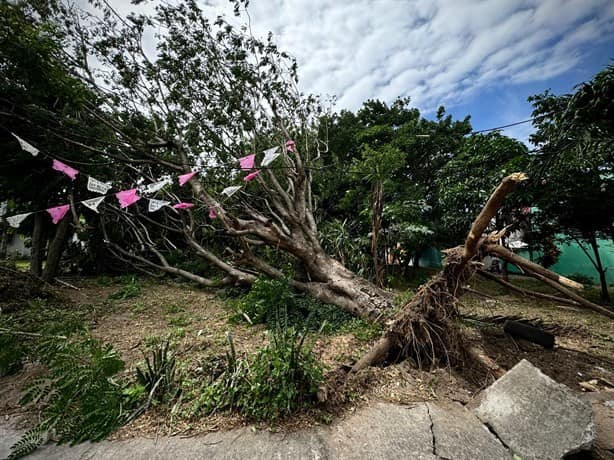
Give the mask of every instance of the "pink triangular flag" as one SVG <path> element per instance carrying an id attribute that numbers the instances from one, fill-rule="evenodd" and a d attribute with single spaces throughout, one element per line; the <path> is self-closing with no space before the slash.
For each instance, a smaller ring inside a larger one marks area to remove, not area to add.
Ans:
<path id="1" fill-rule="evenodd" d="M 178 176 L 179 184 L 181 186 L 182 186 L 186 183 L 194 176 L 198 173 L 195 172 L 191 172 L 186 174 Z"/>
<path id="2" fill-rule="evenodd" d="M 115 194 L 120 204 L 120 208 L 124 208 L 138 201 L 141 197 L 137 193 L 137 188 L 121 191 Z"/>
<path id="3" fill-rule="evenodd" d="M 295 150 L 295 142 L 292 140 L 288 140 L 286 143 L 286 148 L 288 152 L 294 152 Z"/>
<path id="4" fill-rule="evenodd" d="M 251 154 L 251 155 L 246 156 L 239 159 L 240 167 L 244 170 L 248 170 L 253 169 L 255 162 L 255 154 Z"/>
<path id="5" fill-rule="evenodd" d="M 172 206 L 175 209 L 187 209 L 192 207 L 195 205 L 192 203 L 185 202 L 181 202 Z"/>
<path id="6" fill-rule="evenodd" d="M 243 180 L 246 182 L 248 182 L 252 180 L 257 176 L 259 175 L 261 171 L 259 170 L 257 170 L 245 176 Z"/>
<path id="7" fill-rule="evenodd" d="M 62 220 L 68 211 L 70 207 L 67 203 L 66 205 L 57 206 L 57 207 L 48 208 L 46 211 L 51 215 L 53 224 L 57 224 L 60 220 Z"/>
<path id="8" fill-rule="evenodd" d="M 218 216 L 217 215 L 215 209 L 212 207 L 210 207 L 209 212 L 209 218 L 214 219 Z"/>
<path id="9" fill-rule="evenodd" d="M 55 170 L 62 172 L 71 178 L 71 180 L 75 180 L 77 176 L 79 173 L 79 171 L 55 159 L 54 158 L 52 168 Z"/>

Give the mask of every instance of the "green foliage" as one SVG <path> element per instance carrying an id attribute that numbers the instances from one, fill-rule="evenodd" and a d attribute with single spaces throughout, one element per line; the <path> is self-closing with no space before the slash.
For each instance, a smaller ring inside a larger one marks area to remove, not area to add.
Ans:
<path id="1" fill-rule="evenodd" d="M 289 415 L 304 407 L 309 406 L 315 399 L 318 387 L 323 380 L 323 372 L 310 347 L 305 344 L 305 334 L 292 327 L 276 327 L 270 334 L 270 343 L 259 350 L 252 360 L 237 358 L 232 340 L 229 335 L 230 349 L 227 353 L 225 367 L 221 374 L 209 384 L 205 386 L 195 405 L 195 412 L 211 413 L 215 411 L 234 410 L 249 418 L 257 420 L 272 420 Z"/>
<path id="2" fill-rule="evenodd" d="M 21 441 L 14 446 L 10 458 L 16 458 L 37 448 L 47 437 L 46 433 L 53 433 L 58 442 L 75 444 L 89 440 L 94 441 L 101 440 L 121 425 L 124 414 L 122 387 L 114 379 L 118 373 L 124 369 L 124 363 L 112 346 L 88 337 L 80 337 L 74 340 L 48 340 L 41 345 L 42 360 L 48 369 L 48 375 L 35 381 L 25 392 L 21 404 L 41 404 L 41 420 L 37 426 L 24 435 Z"/>
<path id="3" fill-rule="evenodd" d="M 141 296 L 141 287 L 136 276 L 132 275 L 126 279 L 125 285 L 121 288 L 115 292 L 109 295 L 109 299 L 114 300 L 124 300 Z"/>
<path id="4" fill-rule="evenodd" d="M 179 395 L 180 387 L 180 377 L 177 372 L 176 359 L 170 344 L 170 340 L 167 339 L 164 343 L 156 343 L 151 348 L 149 356 L 145 356 L 145 366 L 141 368 L 137 366 L 136 370 L 137 382 L 140 385 L 159 402 L 164 402 L 172 400 Z"/>
<path id="5" fill-rule="evenodd" d="M 277 280 L 261 277 L 256 280 L 248 294 L 231 303 L 235 310 L 234 321 L 246 321 L 251 324 L 258 324 L 263 323 L 273 328 L 279 325 L 280 323 L 309 331 L 318 331 L 322 333 L 349 333 L 353 331 L 359 331 L 361 336 L 370 335 L 364 331 L 372 330 L 379 331 L 378 327 L 367 323 L 334 305 L 325 304 L 312 297 L 297 292 L 290 286 L 286 280 Z"/>
<path id="6" fill-rule="evenodd" d="M 13 374 L 22 368 L 22 361 L 24 357 L 24 349 L 23 345 L 19 339 L 18 336 L 10 334 L 10 332 L 0 331 L 0 377 Z"/>

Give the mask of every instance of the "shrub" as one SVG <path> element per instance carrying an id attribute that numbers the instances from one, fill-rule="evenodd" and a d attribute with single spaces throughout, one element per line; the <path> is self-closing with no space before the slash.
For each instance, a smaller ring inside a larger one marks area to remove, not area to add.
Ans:
<path id="1" fill-rule="evenodd" d="M 231 338 L 229 335 L 230 350 L 227 354 L 225 369 L 210 383 L 205 386 L 195 406 L 195 412 L 202 411 L 209 414 L 219 410 L 235 410 L 246 417 L 257 420 L 272 420 L 289 415 L 301 408 L 309 405 L 316 399 L 317 389 L 323 379 L 323 370 L 315 358 L 311 348 L 305 344 L 305 334 L 292 327 L 279 327 L 271 332 L 269 345 L 261 348 L 251 360 L 237 358 Z"/>
<path id="2" fill-rule="evenodd" d="M 290 286 L 286 280 L 273 280 L 266 278 L 258 278 L 250 291 L 233 304 L 235 310 L 234 321 L 247 321 L 251 324 L 263 323 L 272 328 L 278 327 L 280 319 L 280 313 L 285 325 L 308 331 L 316 331 L 324 333 L 345 332 L 351 332 L 356 328 L 376 328 L 336 306 L 324 303 L 310 296 L 298 293 Z"/>
<path id="3" fill-rule="evenodd" d="M 163 343 L 157 343 L 153 345 L 149 356 L 145 356 L 145 366 L 142 368 L 137 366 L 136 371 L 137 381 L 138 385 L 142 386 L 148 394 L 152 395 L 158 401 L 162 402 L 171 400 L 178 396 L 180 389 L 180 379 L 177 373 L 176 366 L 176 358 L 170 346 L 170 340 L 167 340 Z"/>
<path id="4" fill-rule="evenodd" d="M 36 427 L 26 433 L 19 442 L 12 446 L 10 458 L 16 458 L 26 455 L 34 450 L 53 434 L 59 443 L 67 443 L 76 444 L 87 440 L 96 441 L 101 440 L 122 424 L 124 393 L 121 386 L 113 379 L 124 367 L 124 363 L 110 344 L 103 344 L 93 338 L 82 338 L 77 340 L 49 341 L 41 345 L 42 360 L 48 367 L 49 373 L 46 377 L 36 380 L 26 391 L 21 404 L 40 404 L 42 408 L 41 415 L 42 419 Z"/>

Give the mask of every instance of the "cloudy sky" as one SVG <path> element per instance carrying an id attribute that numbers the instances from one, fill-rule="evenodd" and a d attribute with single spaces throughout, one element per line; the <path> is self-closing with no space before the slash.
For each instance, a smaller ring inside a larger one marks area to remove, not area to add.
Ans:
<path id="1" fill-rule="evenodd" d="M 484 129 L 529 118 L 531 110 L 526 97 L 550 88 L 557 93 L 572 91 L 574 85 L 588 79 L 614 58 L 614 0 L 251 0 L 249 7 L 252 31 L 262 38 L 271 30 L 279 46 L 298 59 L 301 86 L 304 91 L 337 97 L 337 108 L 358 109 L 366 99 L 375 98 L 391 101 L 400 96 L 410 96 L 414 104 L 429 116 L 442 104 L 457 118 L 471 113 L 474 129 Z M 227 0 L 206 0 L 207 9 L 217 13 L 230 10 Z M 505 131 L 510 135 L 526 140 L 531 128 L 529 123 Z"/>

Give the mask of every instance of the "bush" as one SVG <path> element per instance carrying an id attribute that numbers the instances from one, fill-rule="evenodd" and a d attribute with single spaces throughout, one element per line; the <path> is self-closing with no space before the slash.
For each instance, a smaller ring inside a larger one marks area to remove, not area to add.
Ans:
<path id="1" fill-rule="evenodd" d="M 246 417 L 256 420 L 273 420 L 291 414 L 315 401 L 318 387 L 323 380 L 323 370 L 315 358 L 311 348 L 305 344 L 305 334 L 292 327 L 279 327 L 271 332 L 269 345 L 261 348 L 251 360 L 237 358 L 232 341 L 229 335 L 230 349 L 226 357 L 226 367 L 213 381 L 204 387 L 195 407 L 196 412 L 202 411 L 208 414 L 218 410 L 235 410 Z"/>
<path id="2" fill-rule="evenodd" d="M 19 442 L 12 446 L 10 458 L 16 458 L 26 455 L 34 450 L 53 434 L 58 443 L 76 444 L 87 440 L 96 441 L 101 440 L 121 425 L 126 413 L 123 407 L 124 399 L 122 386 L 113 379 L 124 367 L 124 363 L 110 344 L 103 344 L 93 338 L 81 338 L 77 340 L 48 341 L 41 346 L 42 360 L 49 370 L 48 376 L 36 380 L 26 391 L 21 404 L 41 404 L 41 420 L 35 428 L 27 432 Z"/>
<path id="3" fill-rule="evenodd" d="M 170 346 L 170 340 L 167 340 L 163 343 L 157 343 L 153 345 L 149 356 L 145 356 L 145 367 L 136 367 L 137 384 L 141 386 L 159 402 L 169 401 L 177 397 L 180 390 L 180 379 L 176 370 L 176 358 Z"/>
<path id="4" fill-rule="evenodd" d="M 280 312 L 284 324 L 298 329 L 325 333 L 344 332 L 351 332 L 356 328 L 378 328 L 367 323 L 334 305 L 325 304 L 312 297 L 298 293 L 290 286 L 286 280 L 273 280 L 266 278 L 259 278 L 253 285 L 251 291 L 233 303 L 236 312 L 233 317 L 233 321 L 246 321 L 252 324 L 263 323 L 272 328 L 278 327 L 280 320 Z"/>

